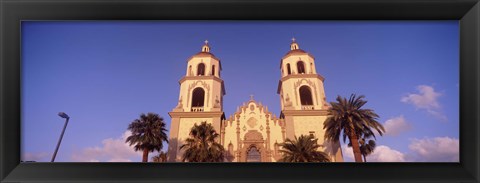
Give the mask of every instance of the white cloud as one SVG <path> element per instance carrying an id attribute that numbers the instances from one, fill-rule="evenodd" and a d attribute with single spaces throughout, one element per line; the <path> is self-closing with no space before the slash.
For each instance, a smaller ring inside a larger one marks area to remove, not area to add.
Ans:
<path id="1" fill-rule="evenodd" d="M 409 147 L 413 154 L 416 161 L 427 162 L 459 162 L 459 140 L 455 138 L 445 137 L 436 137 L 434 138 L 413 139 Z"/>
<path id="2" fill-rule="evenodd" d="M 401 99 L 401 101 L 406 103 L 410 103 L 414 105 L 418 108 L 425 109 L 436 109 L 440 108 L 440 106 L 437 100 L 437 98 L 441 96 L 441 94 L 434 91 L 434 88 L 430 86 L 424 85 L 420 85 L 416 87 L 419 92 L 419 94 L 409 94 Z"/>
<path id="3" fill-rule="evenodd" d="M 353 153 L 352 148 L 347 146 L 348 145 L 343 144 L 345 145 L 340 146 L 342 147 L 342 151 L 343 157 L 345 162 L 354 162 L 354 157 Z"/>
<path id="4" fill-rule="evenodd" d="M 406 161 L 405 154 L 391 148 L 387 146 L 381 145 L 375 148 L 373 153 L 369 155 L 366 158 L 368 163 L 369 162 L 404 162 Z M 348 147 L 347 145 L 342 145 L 342 151 L 345 163 L 346 162 L 354 162 L 354 157 L 352 147 Z M 362 159 L 363 161 L 363 157 L 362 155 Z"/>
<path id="5" fill-rule="evenodd" d="M 380 145 L 381 146 L 377 146 L 374 150 L 373 153 L 366 157 L 368 163 L 369 162 L 404 162 L 406 161 L 405 154 L 389 147 L 388 146 Z"/>
<path id="6" fill-rule="evenodd" d="M 384 125 L 386 135 L 396 136 L 402 133 L 411 129 L 412 127 L 405 119 L 403 116 L 399 116 L 387 120 L 384 124 L 383 127 Z"/>
<path id="7" fill-rule="evenodd" d="M 27 152 L 27 153 L 22 154 L 22 161 L 32 161 L 41 162 L 45 162 L 49 161 L 48 158 L 48 157 L 52 155 L 45 152 L 35 153 L 31 153 Z"/>
<path id="8" fill-rule="evenodd" d="M 102 142 L 102 146 L 89 147 L 85 148 L 79 152 L 72 154 L 71 159 L 76 162 L 130 162 L 135 160 L 141 158 L 142 154 L 142 151 L 135 152 L 133 147 L 129 146 L 129 144 L 125 142 L 126 138 L 131 135 L 131 131 L 127 131 L 119 138 L 114 139 L 112 138 L 104 139 Z"/>
<path id="9" fill-rule="evenodd" d="M 394 149 L 388 146 L 382 145 L 378 145 L 374 150 L 374 152 L 366 157 L 367 162 L 459 162 L 459 140 L 455 138 L 445 137 L 436 137 L 434 138 L 412 139 L 409 145 L 410 151 L 404 153 Z M 354 162 L 354 157 L 352 148 L 346 145 L 342 145 L 342 151 L 345 162 Z"/>
<path id="10" fill-rule="evenodd" d="M 438 92 L 435 91 L 433 87 L 426 85 L 418 85 L 417 89 L 419 93 L 413 94 L 408 94 L 408 95 L 401 98 L 401 102 L 402 102 L 414 105 L 417 109 L 420 109 L 425 110 L 430 114 L 442 120 L 446 121 L 447 117 L 440 112 L 441 105 L 439 104 L 438 99 L 442 94 Z"/>

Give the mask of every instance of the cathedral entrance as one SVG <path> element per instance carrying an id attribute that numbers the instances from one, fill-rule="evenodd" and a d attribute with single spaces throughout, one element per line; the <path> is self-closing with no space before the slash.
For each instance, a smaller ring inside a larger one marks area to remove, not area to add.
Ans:
<path id="1" fill-rule="evenodd" d="M 259 131 L 255 130 L 249 130 L 245 135 L 243 142 L 243 146 L 240 152 L 240 161 L 238 162 L 267 162 L 269 161 L 266 156 L 267 153 L 265 149 L 265 140 L 264 140 L 262 135 Z"/>
<path id="2" fill-rule="evenodd" d="M 257 148 L 253 146 L 247 153 L 247 157 L 246 162 L 261 162 L 261 156 L 260 152 Z"/>

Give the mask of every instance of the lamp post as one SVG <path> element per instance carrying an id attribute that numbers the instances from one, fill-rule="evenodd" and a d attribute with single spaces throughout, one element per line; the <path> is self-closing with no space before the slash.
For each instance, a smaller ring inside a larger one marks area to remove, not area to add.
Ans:
<path id="1" fill-rule="evenodd" d="M 59 148 L 61 142 L 66 128 L 70 117 L 65 113 L 63 112 L 59 112 L 58 115 L 63 118 L 66 119 L 61 135 L 58 142 L 54 153 L 52 157 L 51 162 L 54 162 L 55 158 Z"/>

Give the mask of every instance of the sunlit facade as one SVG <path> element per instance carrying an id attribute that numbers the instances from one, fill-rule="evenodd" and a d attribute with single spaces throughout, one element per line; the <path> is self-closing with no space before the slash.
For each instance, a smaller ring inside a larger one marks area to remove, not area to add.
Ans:
<path id="1" fill-rule="evenodd" d="M 181 162 L 182 152 L 179 148 L 185 139 L 189 137 L 189 132 L 193 125 L 205 121 L 213 125 L 215 129 L 220 135 L 219 141 L 226 149 L 225 162 L 276 162 L 282 157 L 279 144 L 283 142 L 288 138 L 292 139 L 301 135 L 310 135 L 318 138 L 318 142 L 321 146 L 320 150 L 326 152 L 333 162 L 342 162 L 343 160 L 340 144 L 324 141 L 323 123 L 327 117 L 327 110 L 329 106 L 326 100 L 323 82 L 324 78 L 316 72 L 314 57 L 301 49 L 293 38 L 289 50 L 281 60 L 280 67 L 281 77 L 279 81 L 277 93 L 280 97 L 281 111 L 279 117 L 270 111 L 267 106 L 258 101 L 252 95 L 249 100 L 238 106 L 236 112 L 227 116 L 224 113 L 223 99 L 226 94 L 225 85 L 221 77 L 221 61 L 210 52 L 210 47 L 207 40 L 203 46 L 201 51 L 188 59 L 185 76 L 179 81 L 180 87 L 178 104 L 169 114 L 171 118 L 171 123 L 168 156 L 168 162 Z"/>

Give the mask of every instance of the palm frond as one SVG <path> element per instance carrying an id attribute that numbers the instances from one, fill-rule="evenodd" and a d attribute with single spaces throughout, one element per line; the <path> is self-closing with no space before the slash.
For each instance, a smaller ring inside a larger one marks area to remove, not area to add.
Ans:
<path id="1" fill-rule="evenodd" d="M 364 95 L 357 96 L 352 93 L 348 99 L 337 95 L 336 102 L 330 102 L 331 108 L 329 108 L 329 115 L 330 115 L 324 123 L 325 134 L 324 135 L 325 140 L 334 142 L 338 142 L 340 139 L 340 135 L 342 135 L 343 142 L 346 142 L 348 136 L 350 147 L 354 142 L 356 148 L 359 141 L 352 142 L 352 139 L 368 138 L 372 137 L 376 140 L 374 129 L 379 135 L 383 135 L 385 130 L 381 123 L 378 122 L 379 115 L 370 109 L 363 109 L 363 108 L 367 102 Z M 360 149 L 353 148 L 354 152 L 360 152 Z"/>
<path id="2" fill-rule="evenodd" d="M 135 151 L 142 151 L 146 149 L 150 152 L 156 151 L 160 151 L 163 147 L 163 142 L 168 143 L 168 137 L 166 133 L 166 125 L 163 118 L 157 114 L 153 113 L 148 113 L 146 114 L 142 113 L 138 119 L 133 120 L 129 125 L 127 129 L 131 131 L 131 136 L 127 137 L 125 142 L 129 144 L 130 146 L 134 146 Z"/>
<path id="3" fill-rule="evenodd" d="M 219 135 L 211 124 L 206 124 L 208 123 L 202 121 L 200 125 L 195 124 L 190 131 L 190 137 L 186 139 L 184 144 L 180 146 L 180 150 L 184 150 L 182 161 L 195 162 L 223 162 L 224 158 L 225 151 L 222 145 L 217 142 Z"/>
<path id="4" fill-rule="evenodd" d="M 292 140 L 287 138 L 285 142 L 278 144 L 283 148 L 278 151 L 283 154 L 282 158 L 278 161 L 287 162 L 330 162 L 329 156 L 326 153 L 316 150 L 321 146 L 317 144 L 317 140 L 310 136 L 304 135 L 299 136 L 301 137 L 296 137 Z"/>

